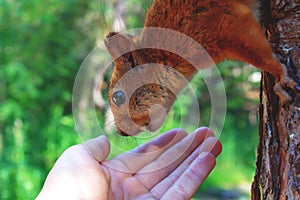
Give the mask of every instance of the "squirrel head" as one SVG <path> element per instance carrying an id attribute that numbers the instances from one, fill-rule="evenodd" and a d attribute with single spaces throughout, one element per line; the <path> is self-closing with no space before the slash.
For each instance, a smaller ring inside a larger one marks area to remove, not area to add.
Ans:
<path id="1" fill-rule="evenodd" d="M 105 45 L 107 49 L 114 61 L 114 67 L 110 82 L 109 92 L 108 96 L 115 123 L 118 133 L 125 136 L 132 135 L 136 135 L 144 130 L 155 131 L 162 125 L 176 97 L 176 92 L 182 88 L 181 84 L 177 80 L 183 77 L 175 71 L 171 73 L 172 68 L 165 66 L 162 60 L 157 58 L 157 54 L 161 54 L 157 50 L 151 49 L 143 49 L 139 48 L 139 38 L 117 33 L 110 33 L 105 40 Z"/>

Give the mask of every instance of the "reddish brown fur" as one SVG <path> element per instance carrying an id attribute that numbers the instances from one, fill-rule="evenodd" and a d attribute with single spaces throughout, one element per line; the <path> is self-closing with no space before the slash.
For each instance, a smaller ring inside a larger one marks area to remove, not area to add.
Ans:
<path id="1" fill-rule="evenodd" d="M 279 63 L 274 59 L 272 51 L 265 37 L 262 29 L 253 15 L 252 10 L 256 5 L 254 0 L 154 0 L 146 15 L 144 27 L 158 27 L 171 29 L 182 33 L 192 38 L 202 45 L 210 55 L 216 64 L 226 59 L 224 58 L 244 61 L 272 74 L 277 77 L 283 76 L 283 69 Z M 142 130 L 132 125 L 132 121 L 141 127 L 145 126 L 151 130 L 151 120 L 149 116 L 149 110 L 153 104 L 160 104 L 165 107 L 168 112 L 176 96 L 166 89 L 156 85 L 146 85 L 141 88 L 130 97 L 129 108 L 122 107 L 118 108 L 111 100 L 114 87 L 117 82 L 124 74 L 132 69 L 130 59 L 133 59 L 135 66 L 151 63 L 165 64 L 172 67 L 177 70 L 189 80 L 193 77 L 195 70 L 189 63 L 175 54 L 161 50 L 151 49 L 136 50 L 119 57 L 115 56 L 124 48 L 132 50 L 146 39 L 144 31 L 142 39 L 133 40 L 132 38 L 118 34 L 119 40 L 114 43 L 110 42 L 110 37 L 116 34 L 111 34 L 105 42 L 108 50 L 115 60 L 115 68 L 111 80 L 109 95 L 116 125 L 120 133 L 124 135 L 134 135 Z M 134 81 L 139 74 L 139 67 L 135 67 L 136 71 L 136 76 L 131 77 Z M 168 73 L 162 70 L 162 74 Z M 176 82 L 177 86 L 180 81 Z M 155 76 L 154 72 L 151 76 Z"/>
<path id="2" fill-rule="evenodd" d="M 249 6 L 253 4 L 253 1 L 223 0 L 180 0 L 155 0 L 148 11 L 145 22 L 145 27 L 159 27 L 172 29 L 178 31 L 187 35 L 198 41 L 208 52 L 217 64 L 227 58 L 227 59 L 240 60 L 252 64 L 257 67 L 274 75 L 279 77 L 282 72 L 282 68 L 278 62 L 274 59 L 272 51 L 265 37 L 262 29 L 256 20 Z"/>

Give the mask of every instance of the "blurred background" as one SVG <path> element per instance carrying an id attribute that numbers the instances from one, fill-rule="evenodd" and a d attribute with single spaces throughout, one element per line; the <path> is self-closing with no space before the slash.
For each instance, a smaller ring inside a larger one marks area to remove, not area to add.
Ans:
<path id="1" fill-rule="evenodd" d="M 91 0 L 87 1 L 75 0 L 49 0 L 45 1 L 35 0 L 0 0 L 0 157 L 0 199 L 8 200 L 13 199 L 34 199 L 40 190 L 47 174 L 61 153 L 70 146 L 81 142 L 76 130 L 72 114 L 72 91 L 77 72 L 84 59 L 97 43 L 103 41 L 104 35 L 113 30 L 118 31 L 142 27 L 146 11 L 150 4 L 151 0 L 115 0 L 109 1 Z M 257 117 L 260 77 L 260 73 L 252 67 L 243 63 L 235 61 L 226 61 L 218 65 L 225 83 L 227 98 L 227 113 L 224 127 L 220 139 L 223 144 L 223 152 L 217 160 L 217 166 L 210 176 L 196 194 L 195 199 L 249 199 L 249 193 L 255 170 L 255 163 L 256 147 L 258 143 L 258 121 Z M 201 117 L 201 125 L 207 125 L 209 121 L 210 106 L 210 97 L 202 80 L 196 78 L 192 83 L 197 90 L 197 97 L 200 103 Z M 176 104 L 169 114 L 174 116 L 172 126 L 166 128 L 175 128 L 180 119 L 180 109 Z M 99 109 L 99 120 L 104 120 L 104 110 Z M 183 117 L 189 113 L 183 112 Z"/>

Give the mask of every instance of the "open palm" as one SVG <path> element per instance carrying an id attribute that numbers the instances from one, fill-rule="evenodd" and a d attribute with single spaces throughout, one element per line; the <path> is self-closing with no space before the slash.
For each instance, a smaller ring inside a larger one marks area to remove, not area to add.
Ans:
<path id="1" fill-rule="evenodd" d="M 218 156 L 222 148 L 220 142 L 214 137 L 212 132 L 206 128 L 200 128 L 193 133 L 188 135 L 185 131 L 177 129 L 168 132 L 154 139 L 131 151 L 122 154 L 110 160 L 106 160 L 110 150 L 110 145 L 106 137 L 101 137 L 87 141 L 84 145 L 77 145 L 70 148 L 64 152 L 48 175 L 43 189 L 37 199 L 137 199 L 190 199 L 215 165 L 215 157 Z"/>

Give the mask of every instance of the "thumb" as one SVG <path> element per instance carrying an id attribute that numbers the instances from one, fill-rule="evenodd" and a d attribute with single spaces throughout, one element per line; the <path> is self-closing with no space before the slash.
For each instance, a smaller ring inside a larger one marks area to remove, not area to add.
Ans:
<path id="1" fill-rule="evenodd" d="M 99 162 L 105 161 L 110 152 L 110 143 L 106 136 L 102 135 L 100 136 L 86 141 L 82 144 L 84 147 L 88 152 L 92 156 Z"/>

